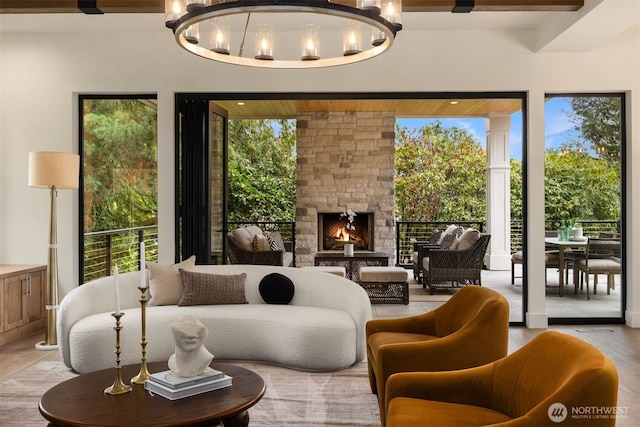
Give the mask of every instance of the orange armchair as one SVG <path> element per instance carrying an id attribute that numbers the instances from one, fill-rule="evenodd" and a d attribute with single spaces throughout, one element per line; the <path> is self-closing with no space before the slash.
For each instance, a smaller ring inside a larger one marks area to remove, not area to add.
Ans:
<path id="1" fill-rule="evenodd" d="M 461 369 L 486 364 L 506 356 L 508 344 L 509 308 L 506 298 L 491 289 L 470 285 L 462 288 L 444 304 L 431 312 L 403 318 L 372 320 L 367 323 L 366 331 L 369 378 L 372 392 L 377 394 L 382 425 L 385 423 L 385 383 L 392 374 L 400 372 L 441 371 Z"/>
<path id="2" fill-rule="evenodd" d="M 386 383 L 387 427 L 410 426 L 475 426 L 512 427 L 577 426 L 581 427 L 614 426 L 616 421 L 618 380 L 617 370 L 609 358 L 596 348 L 578 338 L 550 330 L 541 334 L 512 354 L 502 359 L 486 365 L 457 371 L 443 372 L 400 373 L 391 376 Z"/>

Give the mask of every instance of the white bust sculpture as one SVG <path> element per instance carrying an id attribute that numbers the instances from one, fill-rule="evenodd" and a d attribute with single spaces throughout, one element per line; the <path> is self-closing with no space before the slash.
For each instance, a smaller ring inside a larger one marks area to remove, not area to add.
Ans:
<path id="1" fill-rule="evenodd" d="M 214 356 L 205 348 L 203 344 L 207 337 L 209 332 L 207 329 L 199 320 L 192 316 L 184 316 L 169 324 L 175 344 L 175 353 L 169 357 L 168 366 L 173 374 L 182 377 L 194 377 L 204 372 L 208 367 Z"/>

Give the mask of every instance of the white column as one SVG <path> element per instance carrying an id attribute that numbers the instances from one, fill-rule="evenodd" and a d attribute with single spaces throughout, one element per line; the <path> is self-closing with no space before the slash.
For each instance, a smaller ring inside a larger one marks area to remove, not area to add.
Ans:
<path id="1" fill-rule="evenodd" d="M 510 239 L 510 147 L 509 136 L 511 125 L 511 117 L 507 115 L 490 115 L 487 121 L 487 158 L 486 162 L 487 188 L 487 231 L 491 236 L 485 262 L 489 270 L 507 270 L 511 268 L 510 260 L 511 256 Z"/>
<path id="2" fill-rule="evenodd" d="M 525 279 L 527 284 L 528 307 L 525 317 L 525 321 L 528 328 L 548 328 L 548 316 L 546 312 L 545 289 L 545 261 L 544 257 L 545 203 L 544 178 L 545 174 L 544 166 L 545 142 L 544 115 L 545 92 L 541 90 L 533 90 L 529 92 L 528 115 L 527 119 L 528 127 L 528 139 L 526 147 L 526 157 L 527 165 L 526 172 L 527 180 L 526 190 L 527 194 L 526 217 Z"/>
<path id="3" fill-rule="evenodd" d="M 640 167 L 631 167 L 631 165 L 640 165 L 640 131 L 637 120 L 633 122 L 640 112 L 640 90 L 627 92 L 626 105 L 626 159 L 627 166 L 625 179 L 627 183 L 626 194 L 626 222 L 623 230 L 627 252 L 624 260 L 627 274 L 625 279 L 627 288 L 627 305 L 625 309 L 625 322 L 628 327 L 640 328 L 640 263 L 636 262 L 640 256 L 640 196 Z M 640 89 L 640 85 L 635 86 Z"/>

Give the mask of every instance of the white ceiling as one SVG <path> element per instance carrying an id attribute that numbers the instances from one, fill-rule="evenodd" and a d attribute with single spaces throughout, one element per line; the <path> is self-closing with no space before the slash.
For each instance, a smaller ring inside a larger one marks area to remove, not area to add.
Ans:
<path id="1" fill-rule="evenodd" d="M 403 14 L 404 29 L 397 37 L 402 37 L 412 31 L 503 31 L 511 34 L 533 52 L 583 52 L 597 47 L 627 31 L 640 31 L 640 0 L 585 0 L 585 6 L 575 12 L 474 12 L 467 14 L 456 14 L 445 12 L 416 12 Z M 149 32 L 170 31 L 164 27 L 164 14 L 121 14 L 85 15 L 77 14 L 0 14 L 0 32 L 102 32 L 123 31 Z M 298 28 L 300 24 L 291 24 Z"/>

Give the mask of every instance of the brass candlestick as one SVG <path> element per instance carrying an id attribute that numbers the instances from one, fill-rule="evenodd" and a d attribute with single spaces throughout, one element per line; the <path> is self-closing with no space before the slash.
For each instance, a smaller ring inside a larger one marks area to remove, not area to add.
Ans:
<path id="1" fill-rule="evenodd" d="M 122 328 L 120 321 L 121 317 L 126 313 L 112 313 L 112 315 L 116 320 L 116 324 L 114 328 L 116 332 L 116 374 L 114 382 L 112 385 L 104 390 L 105 394 L 113 395 L 117 395 L 127 393 L 132 391 L 132 387 L 124 384 L 122 380 L 121 373 L 121 361 L 120 356 L 121 352 L 120 347 L 120 331 Z"/>
<path id="2" fill-rule="evenodd" d="M 146 347 L 147 343 L 146 336 L 146 306 L 147 302 L 146 293 L 148 287 L 137 287 L 141 292 L 140 302 L 141 304 L 141 355 L 141 363 L 140 372 L 136 376 L 131 379 L 131 384 L 136 384 L 140 385 L 144 384 L 146 380 L 150 379 L 150 375 L 147 369 L 146 360 Z"/>

